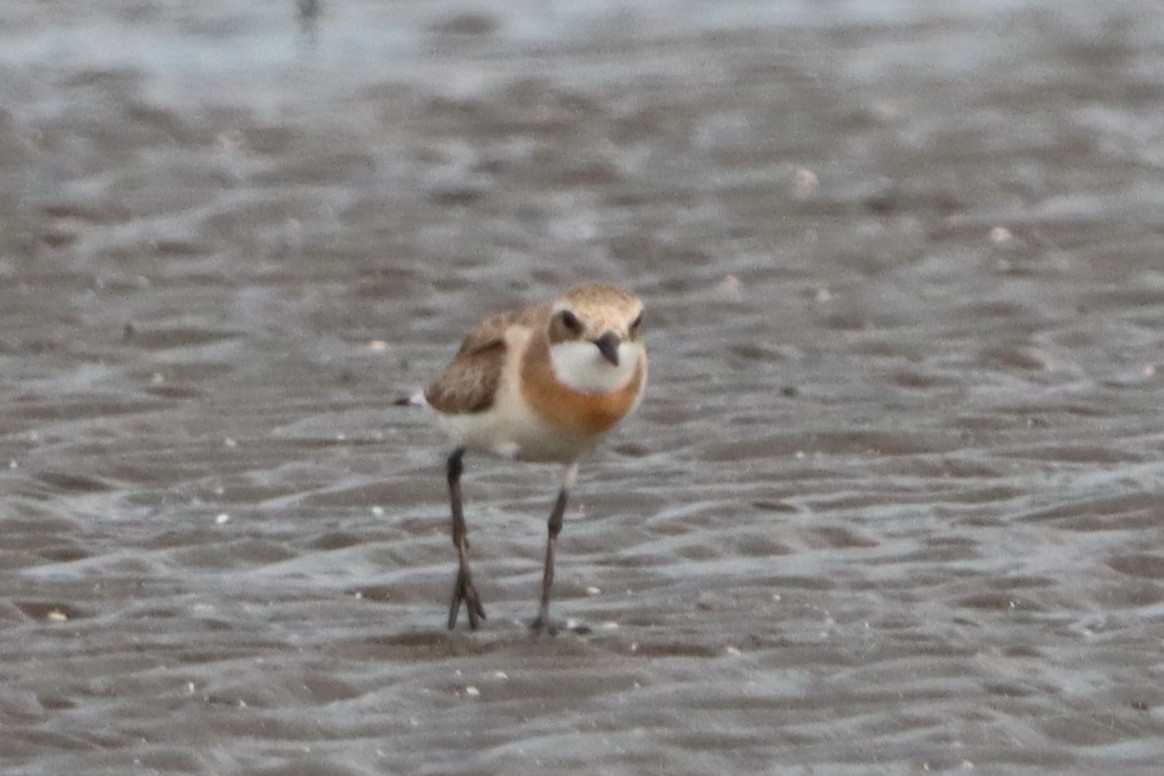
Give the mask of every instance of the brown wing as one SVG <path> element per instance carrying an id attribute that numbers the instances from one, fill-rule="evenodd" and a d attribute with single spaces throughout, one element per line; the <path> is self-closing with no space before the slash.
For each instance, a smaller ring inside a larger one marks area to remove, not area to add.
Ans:
<path id="1" fill-rule="evenodd" d="M 507 350 L 505 335 L 511 326 L 518 325 L 533 326 L 549 311 L 547 305 L 526 308 L 499 313 L 484 320 L 469 332 L 453 360 L 424 394 L 426 399 L 435 410 L 448 414 L 484 412 L 492 406 L 504 365 Z"/>

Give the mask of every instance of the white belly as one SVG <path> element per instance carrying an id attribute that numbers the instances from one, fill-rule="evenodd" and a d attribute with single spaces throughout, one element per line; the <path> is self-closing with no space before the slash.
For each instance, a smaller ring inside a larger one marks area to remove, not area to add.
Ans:
<path id="1" fill-rule="evenodd" d="M 438 423 L 456 445 L 510 459 L 526 461 L 568 463 L 591 450 L 598 439 L 572 433 L 565 433 L 549 427 L 525 407 L 495 407 L 480 413 L 453 415 L 437 414 Z"/>

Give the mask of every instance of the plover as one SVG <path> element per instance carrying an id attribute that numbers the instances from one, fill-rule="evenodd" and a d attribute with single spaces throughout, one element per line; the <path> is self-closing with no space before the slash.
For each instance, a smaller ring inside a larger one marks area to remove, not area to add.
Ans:
<path id="1" fill-rule="evenodd" d="M 561 486 L 549 517 L 540 605 L 533 629 L 556 631 L 549 615 L 556 541 L 562 527 L 569 491 L 576 481 L 579 459 L 593 449 L 601 438 L 639 405 L 647 377 L 647 358 L 641 335 L 642 302 L 634 295 L 612 284 L 588 284 L 575 287 L 554 300 L 534 306 L 502 312 L 485 319 L 470 331 L 453 360 L 428 388 L 412 401 L 429 405 L 455 446 L 446 462 L 452 521 L 452 540 L 457 552 L 458 566 L 448 616 L 448 629 L 454 629 L 463 602 L 471 630 L 486 616 L 471 575 L 460 484 L 465 452 L 480 451 L 519 461 L 559 463 L 563 468 Z"/>

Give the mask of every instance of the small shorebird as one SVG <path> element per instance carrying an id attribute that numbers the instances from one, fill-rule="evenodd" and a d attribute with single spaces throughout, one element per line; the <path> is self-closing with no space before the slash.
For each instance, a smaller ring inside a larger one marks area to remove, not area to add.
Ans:
<path id="1" fill-rule="evenodd" d="M 466 522 L 463 514 L 460 482 L 466 450 L 482 451 L 519 461 L 560 463 L 563 467 L 562 484 L 550 515 L 539 613 L 531 626 L 536 630 L 556 631 L 549 614 L 556 541 L 562 527 L 568 493 L 576 479 L 579 458 L 593 449 L 601 437 L 639 405 L 647 375 L 647 357 L 640 335 L 642 303 L 636 296 L 614 285 L 590 284 L 575 287 L 551 302 L 492 315 L 471 329 L 452 362 L 415 402 L 429 405 L 455 446 L 447 460 L 447 479 L 451 503 L 452 539 L 459 560 L 448 616 L 448 628 L 454 629 L 462 602 L 466 608 L 471 630 L 486 616 L 470 572 Z"/>

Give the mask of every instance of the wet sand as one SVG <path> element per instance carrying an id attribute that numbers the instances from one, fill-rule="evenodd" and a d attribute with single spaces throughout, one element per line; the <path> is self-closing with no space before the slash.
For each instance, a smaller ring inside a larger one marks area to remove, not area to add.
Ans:
<path id="1" fill-rule="evenodd" d="M 327 2 L 314 28 L 299 29 L 292 3 L 165 5 L 12 2 L 0 38 L 0 767 L 11 776 L 162 774 L 644 774 L 1157 773 L 1164 754 L 1164 431 L 1160 424 L 1164 272 L 1164 30 L 1155 3 L 854 3 L 565 5 Z M 592 278 L 623 282 L 644 297 L 653 379 L 641 411 L 584 468 L 559 546 L 556 613 L 591 625 L 592 634 L 530 638 L 555 469 L 468 458 L 465 491 L 478 585 L 491 618 L 477 634 L 443 628 L 454 569 L 443 477 L 444 442 L 421 415 L 390 403 L 433 378 L 476 318 Z"/>

